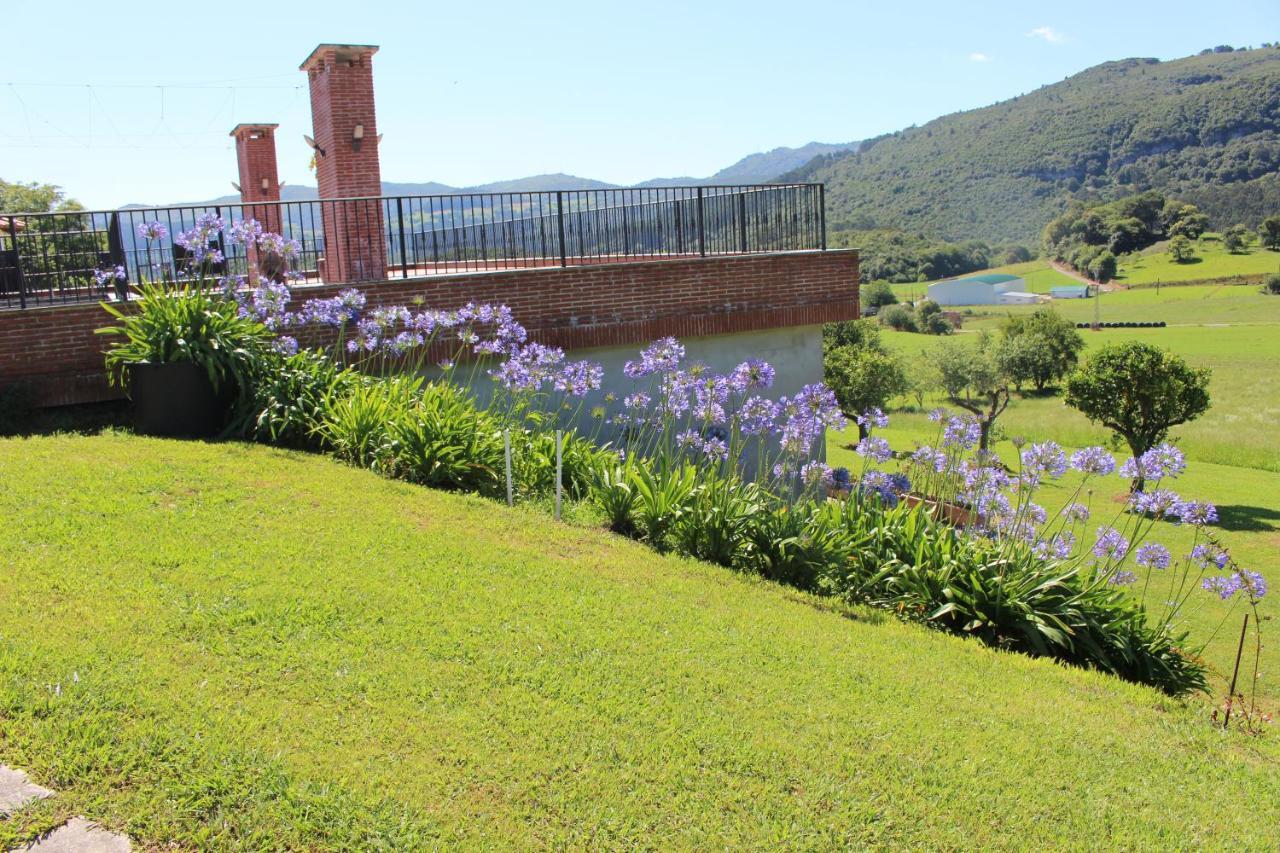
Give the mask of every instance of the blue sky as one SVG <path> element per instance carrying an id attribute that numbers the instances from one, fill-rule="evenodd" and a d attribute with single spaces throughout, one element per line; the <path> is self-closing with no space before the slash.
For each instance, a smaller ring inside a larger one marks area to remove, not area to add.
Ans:
<path id="1" fill-rule="evenodd" d="M 309 103 L 298 65 L 320 41 L 380 44 L 374 67 L 384 180 L 472 184 L 558 170 L 618 183 L 675 175 L 705 176 L 753 151 L 816 140 L 832 142 L 862 139 L 1020 94 L 1107 60 L 1133 56 L 1180 57 L 1217 44 L 1247 45 L 1280 40 L 1280 8 L 1275 0 L 1222 0 L 1210 5 L 1187 2 L 960 3 L 913 0 L 906 2 L 566 2 L 280 2 L 209 4 L 193 17 L 185 5 L 159 15 L 151 6 L 74 1 L 69 3 L 7 3 L 1 19 L 8 35 L 0 61 L 0 179 L 55 182 L 91 207 L 197 199 L 228 193 L 237 173 L 228 130 L 239 121 L 277 121 L 281 177 L 292 184 L 313 183 L 302 135 L 310 131 Z"/>

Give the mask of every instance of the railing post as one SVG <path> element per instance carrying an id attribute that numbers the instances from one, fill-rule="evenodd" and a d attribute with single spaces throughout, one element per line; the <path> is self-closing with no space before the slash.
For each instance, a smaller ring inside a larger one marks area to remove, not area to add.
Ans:
<path id="1" fill-rule="evenodd" d="M 743 255 L 747 253 L 747 236 L 746 213 L 746 193 L 744 192 L 739 195 L 739 217 L 740 239 L 740 251 Z"/>
<path id="2" fill-rule="evenodd" d="M 820 246 L 822 251 L 827 251 L 827 233 L 825 211 L 825 184 L 821 183 L 818 186 L 818 197 L 820 228 L 821 241 Z"/>
<path id="3" fill-rule="evenodd" d="M 405 234 L 402 200 L 402 198 L 397 197 L 396 201 L 399 239 L 402 259 L 402 278 L 408 278 L 407 251 L 407 246 Z"/>
<path id="4" fill-rule="evenodd" d="M 559 250 L 561 267 L 567 267 L 567 262 L 565 228 L 563 208 L 563 191 L 557 191 L 556 194 Z"/>
<path id="5" fill-rule="evenodd" d="M 697 189 L 697 212 L 698 234 L 699 252 L 702 257 L 706 257 L 704 213 L 704 194 L 703 189 L 700 185 Z"/>
<path id="6" fill-rule="evenodd" d="M 13 249 L 14 266 L 19 295 L 20 308 L 25 310 L 26 306 L 25 282 L 21 265 L 21 252 L 19 247 L 18 234 L 15 217 L 11 215 L 8 219 L 8 229 Z"/>

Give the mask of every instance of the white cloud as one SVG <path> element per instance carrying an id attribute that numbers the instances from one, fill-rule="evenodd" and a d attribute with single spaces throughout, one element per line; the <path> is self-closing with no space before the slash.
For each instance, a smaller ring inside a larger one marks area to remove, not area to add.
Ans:
<path id="1" fill-rule="evenodd" d="M 981 52 L 974 52 L 969 54 L 969 61 L 981 63 L 990 61 L 990 57 L 986 54 Z"/>
<path id="2" fill-rule="evenodd" d="M 1041 38 L 1050 43 L 1059 43 L 1064 41 L 1064 36 L 1059 32 L 1049 26 L 1041 26 L 1033 29 L 1026 34 L 1030 37 Z"/>

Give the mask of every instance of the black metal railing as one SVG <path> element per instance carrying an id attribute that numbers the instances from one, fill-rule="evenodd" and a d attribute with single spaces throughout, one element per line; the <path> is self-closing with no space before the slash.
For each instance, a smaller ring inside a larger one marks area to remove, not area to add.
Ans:
<path id="1" fill-rule="evenodd" d="M 0 308 L 18 308 L 128 297 L 125 283 L 97 273 L 123 267 L 127 283 L 181 278 L 186 253 L 173 238 L 195 227 L 200 216 L 214 215 L 223 220 L 227 229 L 209 244 L 223 259 L 216 267 L 221 274 L 247 274 L 252 260 L 247 250 L 227 237 L 233 225 L 250 218 L 300 245 L 293 267 L 310 282 L 361 282 L 439 274 L 673 258 L 826 249 L 824 194 L 821 184 L 729 185 L 437 195 L 141 208 L 110 211 L 0 214 Z M 147 240 L 139 230 L 156 221 L 163 226 L 164 237 Z"/>

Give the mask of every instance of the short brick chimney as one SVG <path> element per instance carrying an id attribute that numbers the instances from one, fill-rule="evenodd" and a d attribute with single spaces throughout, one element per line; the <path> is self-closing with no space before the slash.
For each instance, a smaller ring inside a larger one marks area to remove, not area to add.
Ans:
<path id="1" fill-rule="evenodd" d="M 300 67 L 307 73 L 311 100 L 317 175 L 325 238 L 323 277 L 328 283 L 383 279 L 386 274 L 386 254 L 383 211 L 381 202 L 326 201 L 336 199 L 376 198 L 382 195 L 371 59 L 379 48 L 371 45 L 319 44 Z"/>
<path id="2" fill-rule="evenodd" d="M 233 128 L 230 135 L 235 138 L 241 200 L 245 206 L 244 217 L 256 219 L 268 231 L 280 233 L 280 216 L 278 207 L 273 205 L 251 206 L 256 202 L 277 202 L 281 199 L 274 134 L 277 124 L 258 124 L 242 123 Z"/>

